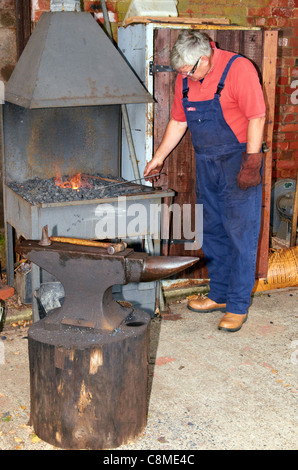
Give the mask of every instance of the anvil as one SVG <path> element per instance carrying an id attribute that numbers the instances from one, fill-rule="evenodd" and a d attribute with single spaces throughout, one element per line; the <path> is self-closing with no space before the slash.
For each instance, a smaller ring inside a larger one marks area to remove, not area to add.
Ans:
<path id="1" fill-rule="evenodd" d="M 44 325 L 46 329 L 58 329 L 71 326 L 99 330 L 115 330 L 125 319 L 130 313 L 127 308 L 123 308 L 113 297 L 111 288 L 115 285 L 122 285 L 132 282 L 143 282 L 160 280 L 171 276 L 193 265 L 199 258 L 191 257 L 167 256 L 151 256 L 147 253 L 137 252 L 128 248 L 121 252 L 110 255 L 102 248 L 87 246 L 81 246 L 64 243 L 54 242 L 48 246 L 43 246 L 33 240 L 22 240 L 17 245 L 15 250 L 34 263 L 54 276 L 63 286 L 65 293 L 65 299 L 61 307 L 53 311 L 45 320 Z"/>

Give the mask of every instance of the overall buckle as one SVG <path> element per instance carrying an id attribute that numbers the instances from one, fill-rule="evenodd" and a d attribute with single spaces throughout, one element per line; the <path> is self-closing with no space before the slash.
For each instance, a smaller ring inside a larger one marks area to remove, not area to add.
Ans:
<path id="1" fill-rule="evenodd" d="M 219 96 L 220 96 L 223 89 L 224 87 L 224 83 L 223 85 L 219 84 L 217 88 L 217 90 L 215 94 Z"/>

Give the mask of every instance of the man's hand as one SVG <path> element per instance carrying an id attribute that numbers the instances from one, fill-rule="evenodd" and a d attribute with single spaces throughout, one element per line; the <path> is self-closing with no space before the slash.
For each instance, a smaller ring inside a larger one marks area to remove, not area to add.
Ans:
<path id="1" fill-rule="evenodd" d="M 263 135 L 265 120 L 265 116 L 256 118 L 250 120 L 248 125 L 246 153 L 244 151 L 242 155 L 241 168 L 237 178 L 238 186 L 243 190 L 245 190 L 249 187 L 256 186 L 261 183 L 261 170 L 263 155 L 260 151 L 262 144 Z"/>
<path id="2" fill-rule="evenodd" d="M 150 181 L 151 183 L 158 180 L 160 176 L 154 176 L 150 177 L 150 175 L 155 175 L 160 173 L 163 167 L 164 162 L 159 160 L 158 157 L 154 157 L 146 166 L 144 172 L 144 177 L 146 181 Z"/>
<path id="3" fill-rule="evenodd" d="M 163 167 L 164 162 L 167 157 L 179 142 L 183 136 L 187 128 L 187 122 L 181 122 L 171 119 L 167 125 L 162 141 L 153 158 L 146 166 L 144 172 L 144 176 L 145 180 L 150 182 L 157 181 L 159 177 L 154 177 L 150 178 L 150 175 L 152 175 L 160 173 Z"/>
<path id="4" fill-rule="evenodd" d="M 262 163 L 263 153 L 254 153 L 248 154 L 243 151 L 242 158 L 241 168 L 237 178 L 238 185 L 242 190 L 246 190 L 249 186 L 250 187 L 256 186 L 261 183 L 261 174 L 260 172 Z"/>

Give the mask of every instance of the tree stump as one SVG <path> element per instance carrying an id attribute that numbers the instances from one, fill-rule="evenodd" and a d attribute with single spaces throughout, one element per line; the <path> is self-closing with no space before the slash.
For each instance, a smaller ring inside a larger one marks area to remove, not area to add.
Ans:
<path id="1" fill-rule="evenodd" d="M 64 325 L 56 330 L 47 330 L 43 320 L 33 324 L 29 330 L 29 352 L 31 405 L 30 422 L 36 434 L 43 440 L 57 447 L 68 449 L 103 449 L 116 448 L 139 436 L 146 426 L 147 418 L 148 351 L 150 316 L 143 311 L 135 311 L 133 321 L 121 324 L 117 330 L 104 332 L 96 331 L 92 328 L 76 327 Z"/>

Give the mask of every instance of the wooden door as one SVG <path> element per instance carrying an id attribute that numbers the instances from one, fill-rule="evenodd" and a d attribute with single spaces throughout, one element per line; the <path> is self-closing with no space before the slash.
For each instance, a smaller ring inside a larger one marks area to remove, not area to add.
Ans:
<path id="1" fill-rule="evenodd" d="M 277 32 L 267 32 L 257 29 L 209 29 L 205 31 L 219 48 L 241 54 L 249 59 L 255 64 L 262 82 L 267 108 L 267 120 L 264 138 L 270 150 L 265 153 L 263 192 L 262 223 L 256 274 L 257 278 L 266 277 L 268 260 L 269 244 L 270 206 L 272 157 L 271 147 L 272 139 L 275 93 L 275 73 L 277 45 Z M 164 168 L 168 176 L 162 176 L 156 185 L 167 189 L 173 189 L 176 193 L 174 200 L 165 202 L 179 204 L 182 212 L 184 204 L 192 204 L 192 212 L 196 205 L 195 184 L 195 157 L 189 130 L 167 160 Z M 158 148 L 170 115 L 174 92 L 176 74 L 172 72 L 159 72 L 154 74 L 154 96 L 156 100 L 154 108 L 154 151 Z M 171 238 L 167 244 L 163 239 L 163 255 L 200 256 L 200 262 L 181 276 L 185 278 L 204 279 L 208 278 L 208 271 L 205 264 L 202 249 L 185 250 L 184 240 L 175 240 Z M 170 65 L 170 52 L 179 34 L 180 29 L 162 28 L 157 28 L 154 33 L 154 65 Z M 191 214 L 194 223 L 194 212 Z"/>

